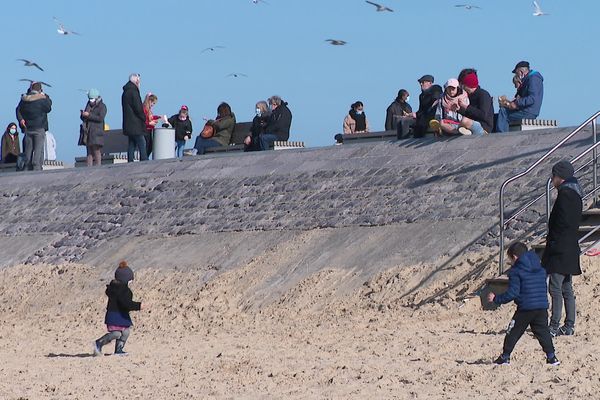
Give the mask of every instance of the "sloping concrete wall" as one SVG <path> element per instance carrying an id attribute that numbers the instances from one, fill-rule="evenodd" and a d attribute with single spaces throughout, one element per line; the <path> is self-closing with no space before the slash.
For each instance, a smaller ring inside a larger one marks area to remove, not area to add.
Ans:
<path id="1" fill-rule="evenodd" d="M 363 277 L 391 266 L 428 262 L 479 246 L 496 246 L 493 227 L 497 222 L 498 189 L 503 180 L 526 167 L 569 132 L 566 128 L 555 130 L 439 140 L 427 139 L 347 145 L 325 148 L 198 157 L 185 159 L 55 171 L 3 174 L 0 178 L 0 207 L 4 212 L 0 222 L 0 247 L 4 256 L 3 266 L 24 262 L 39 263 L 83 262 L 93 265 L 112 265 L 123 257 L 146 265 L 206 269 L 208 278 L 215 272 L 246 265 L 256 257 L 279 254 L 287 248 L 303 248 L 280 263 L 281 271 L 297 269 L 308 272 L 331 266 L 354 269 Z M 514 186 L 508 205 L 522 204 L 533 192 L 541 192 L 553 161 L 576 154 L 592 141 L 588 131 L 529 177 Z M 512 234 L 517 235 L 540 217 L 540 208 L 525 215 Z"/>

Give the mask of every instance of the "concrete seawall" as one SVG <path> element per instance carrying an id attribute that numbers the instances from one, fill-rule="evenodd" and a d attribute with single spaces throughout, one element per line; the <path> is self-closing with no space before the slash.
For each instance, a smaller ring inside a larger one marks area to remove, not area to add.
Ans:
<path id="1" fill-rule="evenodd" d="M 265 285 L 292 285 L 296 280 L 325 268 L 347 269 L 362 280 L 390 267 L 428 263 L 454 256 L 463 251 L 496 246 L 495 227 L 498 218 L 497 201 L 499 187 L 503 180 L 522 170 L 568 133 L 567 128 L 546 131 L 441 140 L 428 139 L 349 145 L 312 149 L 202 157 L 96 168 L 8 174 L 1 177 L 0 207 L 5 211 L 0 223 L 0 249 L 3 255 L 2 266 L 30 263 L 60 264 L 74 262 L 98 266 L 112 265 L 124 257 L 138 265 L 172 268 L 194 268 L 206 271 L 206 280 L 218 272 L 246 265 L 258 257 L 280 256 L 270 279 Z M 542 190 L 552 163 L 561 158 L 575 155 L 592 142 L 588 131 L 526 179 L 517 183 L 509 193 L 509 205 L 521 205 L 531 194 Z M 540 219 L 540 207 L 523 216 L 510 234 L 514 237 Z"/>

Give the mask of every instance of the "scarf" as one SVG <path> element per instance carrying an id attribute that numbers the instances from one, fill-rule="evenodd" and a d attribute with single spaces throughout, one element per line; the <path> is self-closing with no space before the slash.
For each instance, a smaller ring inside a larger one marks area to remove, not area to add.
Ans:
<path id="1" fill-rule="evenodd" d="M 355 127 L 355 131 L 357 132 L 366 131 L 366 116 L 364 112 L 360 115 L 355 112 L 352 108 L 349 112 L 349 114 L 356 124 Z"/>
<path id="2" fill-rule="evenodd" d="M 469 101 L 468 96 L 464 91 L 459 90 L 457 96 L 453 97 L 445 93 L 442 98 L 442 106 L 445 111 L 453 111 L 452 106 L 454 105 L 460 108 L 461 104 L 465 107 L 469 105 Z"/>

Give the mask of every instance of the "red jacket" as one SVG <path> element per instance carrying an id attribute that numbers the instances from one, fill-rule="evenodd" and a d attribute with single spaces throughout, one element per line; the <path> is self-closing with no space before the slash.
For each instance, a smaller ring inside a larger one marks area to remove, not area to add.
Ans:
<path id="1" fill-rule="evenodd" d="M 145 120 L 145 126 L 146 132 L 151 133 L 155 127 L 149 123 L 160 119 L 162 117 L 153 115 L 151 110 L 149 109 L 144 108 Z"/>

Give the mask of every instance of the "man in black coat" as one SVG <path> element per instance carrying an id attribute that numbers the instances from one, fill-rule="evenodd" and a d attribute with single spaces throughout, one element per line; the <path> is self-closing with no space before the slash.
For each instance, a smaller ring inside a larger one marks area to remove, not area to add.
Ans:
<path id="1" fill-rule="evenodd" d="M 286 141 L 289 139 L 291 123 L 292 123 L 292 114 L 287 105 L 288 103 L 283 101 L 279 96 L 273 96 L 267 100 L 272 110 L 272 112 L 265 129 L 265 133 L 259 136 L 261 150 L 269 150 L 275 141 Z"/>
<path id="2" fill-rule="evenodd" d="M 421 87 L 422 92 L 419 97 L 419 108 L 416 114 L 416 121 L 414 129 L 414 137 L 423 137 L 428 130 L 430 121 L 435 118 L 436 107 L 437 103 L 442 96 L 443 92 L 442 88 L 438 85 L 434 85 L 434 77 L 431 75 L 425 75 L 418 80 Z"/>
<path id="3" fill-rule="evenodd" d="M 457 112 L 472 121 L 466 122 L 463 120 L 464 126 L 468 129 L 475 135 L 481 135 L 491 133 L 494 125 L 494 111 L 492 97 L 487 91 L 480 87 L 477 75 L 474 71 L 463 77 L 461 83 L 469 98 L 469 105 L 466 107 L 461 107 Z"/>
<path id="4" fill-rule="evenodd" d="M 581 274 L 580 263 L 580 249 L 578 241 L 578 233 L 582 212 L 582 190 L 574 176 L 574 167 L 567 161 L 560 161 L 552 167 L 552 183 L 559 192 L 550 215 L 546 245 L 542 259 L 545 268 L 550 277 L 549 290 L 552 301 L 552 313 L 550 321 L 550 330 L 553 335 L 574 335 L 576 309 L 575 298 L 572 285 L 572 276 Z M 563 300 L 566 308 L 565 326 L 560 327 Z"/>
<path id="5" fill-rule="evenodd" d="M 122 103 L 123 125 L 123 134 L 128 136 L 128 162 L 133 162 L 135 150 L 137 149 L 140 157 L 140 161 L 145 161 L 148 159 L 146 150 L 145 131 L 145 117 L 139 89 L 140 83 L 140 74 L 131 74 L 127 83 L 123 86 Z"/>

